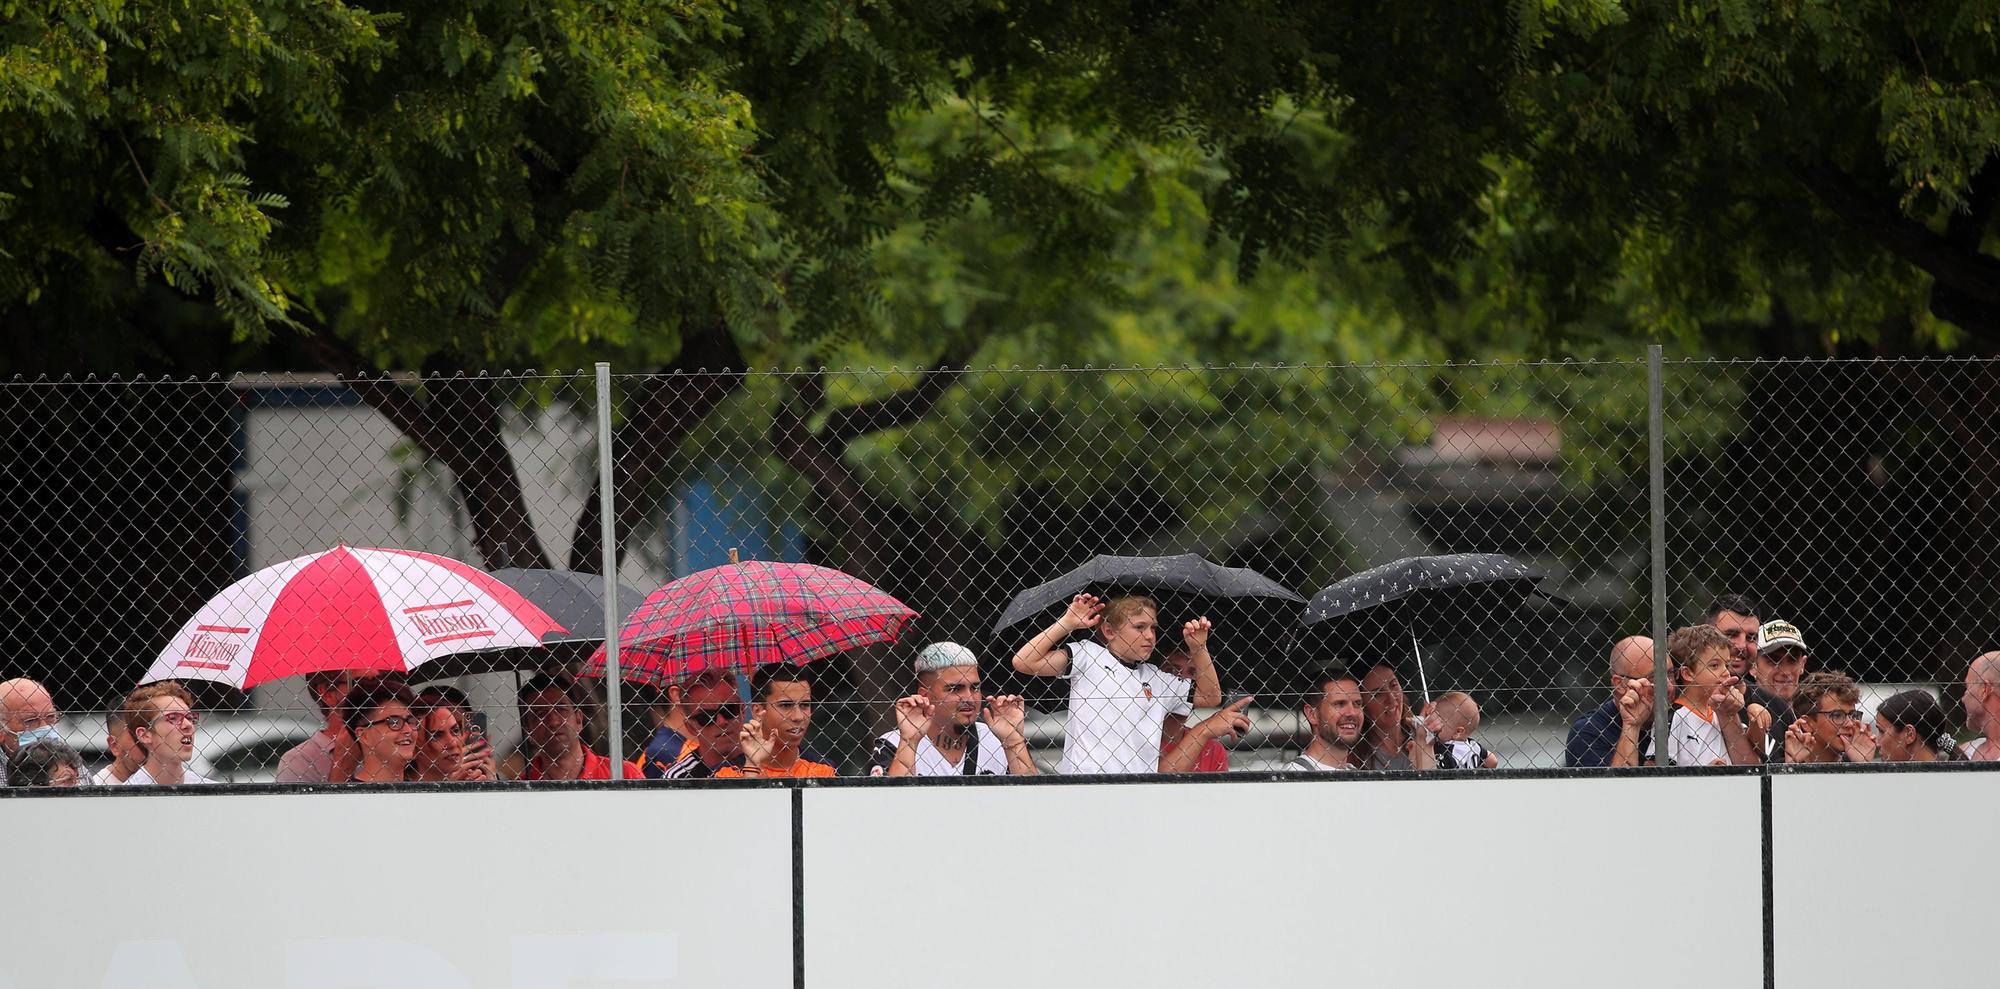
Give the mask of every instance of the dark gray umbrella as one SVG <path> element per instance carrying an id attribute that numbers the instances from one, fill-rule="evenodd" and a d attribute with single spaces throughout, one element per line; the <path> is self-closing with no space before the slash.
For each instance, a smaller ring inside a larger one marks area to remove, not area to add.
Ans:
<path id="1" fill-rule="evenodd" d="M 1099 589 L 1143 590 L 1215 598 L 1272 598 L 1294 603 L 1305 603 L 1303 598 L 1255 570 L 1219 566 L 1193 553 L 1158 557 L 1101 555 L 1053 580 L 1023 591 L 1012 600 L 992 630 L 997 634 L 1084 591 Z"/>
<path id="2" fill-rule="evenodd" d="M 1376 643 L 1407 636 L 1416 655 L 1419 679 L 1426 701 L 1429 696 L 1419 640 L 1438 629 L 1513 615 L 1531 592 L 1555 599 L 1538 587 L 1545 576 L 1507 555 L 1467 553 L 1407 558 L 1357 573 L 1320 590 L 1306 608 L 1300 624 L 1308 629 L 1317 626 L 1324 635 L 1344 644 Z"/>
<path id="3" fill-rule="evenodd" d="M 544 636 L 542 648 L 511 648 L 453 654 L 419 667 L 421 679 L 441 679 L 465 674 L 540 668 L 552 662 L 567 663 L 584 658 L 604 640 L 604 578 L 598 575 L 538 568 L 502 568 L 490 574 L 522 595 L 568 630 Z M 618 615 L 627 615 L 641 604 L 648 593 L 619 582 L 618 587 Z"/>

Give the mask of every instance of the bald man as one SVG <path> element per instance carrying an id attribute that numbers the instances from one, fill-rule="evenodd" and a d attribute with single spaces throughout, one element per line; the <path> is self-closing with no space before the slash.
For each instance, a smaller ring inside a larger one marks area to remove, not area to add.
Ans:
<path id="1" fill-rule="evenodd" d="M 24 747 L 42 741 L 61 741 L 56 729 L 60 715 L 53 703 L 50 693 L 38 682 L 23 677 L 0 682 L 0 787 L 7 784 L 5 761 Z"/>
<path id="2" fill-rule="evenodd" d="M 1959 747 L 1970 760 L 2000 760 L 2000 745 L 1990 744 L 1991 737 L 2000 729 L 2000 651 L 1990 651 L 1977 656 L 1969 665 L 1965 680 L 1964 706 L 1968 728 L 1980 736 Z"/>
<path id="3" fill-rule="evenodd" d="M 1653 709 L 1654 642 L 1650 637 L 1635 635 L 1620 639 L 1611 649 L 1609 659 L 1611 698 L 1573 723 L 1565 747 L 1564 765 L 1570 767 L 1609 767 L 1621 746 L 1621 736 L 1627 719 L 1636 719 L 1639 729 L 1630 765 L 1637 765 L 1637 753 L 1643 753 L 1650 738 L 1650 726 Z"/>

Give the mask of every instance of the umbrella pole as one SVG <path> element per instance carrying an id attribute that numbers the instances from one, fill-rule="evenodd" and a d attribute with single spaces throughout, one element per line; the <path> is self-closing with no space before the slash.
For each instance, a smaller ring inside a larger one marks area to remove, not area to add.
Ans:
<path id="1" fill-rule="evenodd" d="M 1410 633 L 1410 638 L 1413 654 L 1415 658 L 1419 677 L 1421 694 L 1425 705 L 1429 705 L 1431 701 L 1420 647 L 1413 627 Z"/>

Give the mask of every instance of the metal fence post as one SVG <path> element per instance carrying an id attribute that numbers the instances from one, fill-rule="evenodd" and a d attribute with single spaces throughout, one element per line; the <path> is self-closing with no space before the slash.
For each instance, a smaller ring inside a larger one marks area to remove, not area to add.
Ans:
<path id="1" fill-rule="evenodd" d="M 619 626 L 621 618 L 618 597 L 618 548 L 615 537 L 613 464 L 612 401 L 610 365 L 607 361 L 595 364 L 597 404 L 597 429 L 602 552 L 601 567 L 605 590 L 604 609 L 604 638 L 608 749 L 612 780 L 623 779 L 622 692 L 619 649 Z"/>
<path id="2" fill-rule="evenodd" d="M 1669 662 L 1667 653 L 1666 540 L 1664 475 L 1663 346 L 1655 344 L 1647 348 L 1648 388 L 1648 435 L 1652 633 L 1654 641 L 1654 723 L 1652 735 L 1657 764 L 1666 764 L 1670 738 Z"/>

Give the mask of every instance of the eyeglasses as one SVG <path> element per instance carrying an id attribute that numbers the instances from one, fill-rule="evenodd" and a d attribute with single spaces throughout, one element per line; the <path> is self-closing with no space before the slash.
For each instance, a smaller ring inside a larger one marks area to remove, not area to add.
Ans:
<path id="1" fill-rule="evenodd" d="M 44 714 L 28 714 L 21 717 L 19 731 L 26 731 L 41 727 L 52 726 L 58 724 L 62 716 L 60 712 L 51 711 Z"/>
<path id="2" fill-rule="evenodd" d="M 740 719 L 742 712 L 741 703 L 731 703 L 712 708 L 695 710 L 688 713 L 688 720 L 697 726 L 708 727 L 719 721 L 733 722 Z"/>
<path id="3" fill-rule="evenodd" d="M 175 711 L 161 714 L 153 718 L 154 723 L 163 720 L 178 727 L 187 728 L 196 726 L 200 719 L 197 713 L 186 711 Z"/>
<path id="4" fill-rule="evenodd" d="M 370 728 L 380 725 L 386 725 L 393 732 L 400 732 L 408 728 L 420 727 L 420 719 L 415 715 L 394 715 L 364 723 L 363 728 Z"/>
<path id="5" fill-rule="evenodd" d="M 1836 724 L 1847 723 L 1859 723 L 1862 719 L 1862 713 L 1857 710 L 1836 710 L 1834 711 L 1821 711 L 1811 712 L 1816 716 L 1824 717 Z"/>

